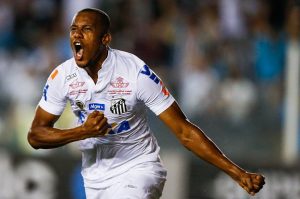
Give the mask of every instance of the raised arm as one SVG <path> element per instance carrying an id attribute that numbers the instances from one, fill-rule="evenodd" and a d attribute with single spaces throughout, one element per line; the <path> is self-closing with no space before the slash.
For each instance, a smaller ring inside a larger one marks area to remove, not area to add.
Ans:
<path id="1" fill-rule="evenodd" d="M 264 183 L 264 178 L 262 175 L 254 173 L 250 173 L 241 168 L 234 163 L 222 153 L 214 143 L 206 136 L 202 130 L 193 124 L 186 118 L 184 114 L 180 109 L 175 101 L 170 107 L 159 115 L 159 117 L 171 130 L 185 147 L 199 157 L 209 163 L 215 166 L 220 169 L 226 173 L 231 177 L 242 187 L 246 190 L 249 194 L 254 195 L 263 187 Z"/>
<path id="2" fill-rule="evenodd" d="M 42 109 L 43 108 L 38 107 L 35 114 L 31 127 L 28 133 L 28 141 L 33 148 L 37 149 L 41 148 L 46 149 L 59 147 L 69 143 L 91 137 L 103 136 L 105 134 L 110 130 L 110 126 L 107 124 L 107 120 L 101 112 L 97 111 L 92 112 L 88 117 L 86 121 L 83 125 L 74 128 L 68 129 L 60 129 L 54 128 L 54 123 L 58 120 L 59 116 L 51 114 Z"/>

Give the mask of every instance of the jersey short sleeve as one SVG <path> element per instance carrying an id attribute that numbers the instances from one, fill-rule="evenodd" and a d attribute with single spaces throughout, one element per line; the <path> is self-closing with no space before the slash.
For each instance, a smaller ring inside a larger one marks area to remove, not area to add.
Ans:
<path id="1" fill-rule="evenodd" d="M 61 115 L 66 105 L 67 100 L 65 96 L 64 95 L 63 83 L 64 79 L 61 71 L 59 69 L 55 69 L 51 74 L 48 79 L 43 89 L 43 92 L 42 97 L 39 103 L 39 106 L 46 111 L 52 114 L 57 115 Z"/>
<path id="2" fill-rule="evenodd" d="M 144 65 L 142 69 L 140 71 L 138 75 L 137 82 L 137 99 L 143 101 L 146 106 L 157 115 L 158 115 L 168 108 L 174 101 L 174 97 L 170 94 L 168 90 L 164 85 L 161 79 L 146 65 Z"/>

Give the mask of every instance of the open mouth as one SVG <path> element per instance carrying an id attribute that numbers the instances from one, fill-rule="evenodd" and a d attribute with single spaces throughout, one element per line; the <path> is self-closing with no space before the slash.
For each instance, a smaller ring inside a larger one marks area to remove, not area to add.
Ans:
<path id="1" fill-rule="evenodd" d="M 81 60 L 83 56 L 83 47 L 81 43 L 79 42 L 74 42 L 75 55 L 75 59 L 77 60 Z"/>

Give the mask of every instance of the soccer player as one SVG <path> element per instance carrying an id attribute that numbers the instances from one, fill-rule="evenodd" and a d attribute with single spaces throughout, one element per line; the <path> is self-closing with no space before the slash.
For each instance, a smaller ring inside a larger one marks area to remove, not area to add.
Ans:
<path id="1" fill-rule="evenodd" d="M 185 147 L 200 158 L 215 166 L 226 173 L 250 194 L 254 195 L 263 187 L 264 177 L 260 174 L 247 172 L 228 159 L 206 135 L 203 131 L 188 120 L 172 96 L 159 78 L 141 59 L 130 53 L 112 49 L 108 46 L 111 40 L 109 16 L 103 11 L 91 8 L 80 10 L 74 17 L 70 29 L 70 42 L 73 53 L 73 57 L 55 68 L 49 77 L 44 88 L 42 97 L 37 107 L 34 119 L 28 134 L 28 140 L 31 146 L 36 149 L 42 148 L 46 149 L 59 147 L 74 141 L 80 141 L 79 147 L 82 152 L 82 173 L 87 199 L 111 198 L 115 199 L 126 198 L 156 199 L 161 196 L 166 178 L 166 171 L 161 162 L 159 155 L 159 147 L 156 140 L 149 127 L 146 116 L 146 107 L 150 108 L 171 130 L 181 143 Z M 71 105 L 72 109 L 78 120 L 78 126 L 70 129 L 62 129 L 54 128 L 54 124 L 62 113 L 68 100 Z"/>

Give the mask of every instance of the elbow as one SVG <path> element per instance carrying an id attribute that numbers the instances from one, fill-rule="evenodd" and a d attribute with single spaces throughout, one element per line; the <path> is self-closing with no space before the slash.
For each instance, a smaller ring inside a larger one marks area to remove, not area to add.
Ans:
<path id="1" fill-rule="evenodd" d="M 181 125 L 178 125 L 174 130 L 174 132 L 177 138 L 181 144 L 182 145 L 189 150 L 191 150 L 191 149 L 195 143 L 198 137 L 198 134 L 199 130 L 195 125 L 191 123 L 187 120 Z"/>
<path id="2" fill-rule="evenodd" d="M 27 136 L 27 140 L 31 147 L 35 149 L 39 149 L 40 148 L 35 138 L 35 136 L 33 132 L 31 131 L 33 130 L 30 130 Z"/>
<path id="3" fill-rule="evenodd" d="M 189 150 L 190 150 L 190 146 L 192 142 L 193 141 L 185 137 L 182 137 L 180 140 L 180 142 L 183 146 Z"/>
<path id="4" fill-rule="evenodd" d="M 180 134 L 179 139 L 182 145 L 189 150 L 192 150 L 196 148 L 194 147 L 199 147 L 203 141 L 203 135 L 204 135 L 200 129 L 199 128 L 195 128 L 192 124 L 192 126 L 188 126 L 190 127 L 188 128 L 183 129 Z"/>
<path id="5" fill-rule="evenodd" d="M 181 144 L 185 147 L 185 148 L 190 149 L 190 146 L 193 142 L 192 136 L 193 137 L 191 132 L 189 131 L 183 131 L 180 135 L 179 139 Z"/>

